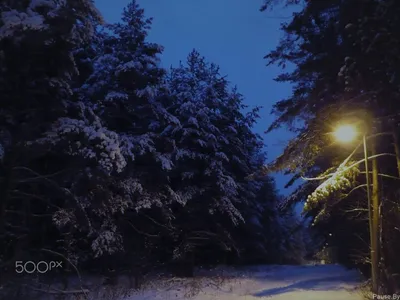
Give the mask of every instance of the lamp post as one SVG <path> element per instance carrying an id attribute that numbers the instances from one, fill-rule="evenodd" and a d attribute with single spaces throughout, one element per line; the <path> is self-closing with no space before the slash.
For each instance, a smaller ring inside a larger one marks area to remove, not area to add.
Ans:
<path id="1" fill-rule="evenodd" d="M 365 132 L 363 135 L 363 145 L 365 165 L 366 181 L 369 218 L 369 228 L 371 248 L 370 250 L 371 266 L 372 291 L 377 294 L 378 290 L 378 252 L 379 230 L 379 207 L 378 184 L 378 171 L 376 158 L 373 158 L 372 169 L 372 179 L 373 183 L 372 196 L 371 198 L 371 189 L 368 158 L 367 136 Z M 340 142 L 345 143 L 353 141 L 358 135 L 355 127 L 350 125 L 341 125 L 334 131 L 335 139 Z M 373 144 L 372 155 L 375 155 L 375 147 Z"/>

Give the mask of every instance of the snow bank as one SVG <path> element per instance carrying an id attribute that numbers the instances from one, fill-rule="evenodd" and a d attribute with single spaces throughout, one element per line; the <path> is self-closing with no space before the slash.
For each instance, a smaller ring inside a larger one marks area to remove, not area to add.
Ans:
<path id="1" fill-rule="evenodd" d="M 361 279 L 357 271 L 349 271 L 338 265 L 315 266 L 259 266 L 251 268 L 218 270 L 217 274 L 223 272 L 223 277 L 219 283 L 213 276 L 212 271 L 208 274 L 203 272 L 204 277 L 192 280 L 188 279 L 178 281 L 166 288 L 157 288 L 155 284 L 152 289 L 139 292 L 123 299 L 127 300 L 164 299 L 186 299 L 190 298 L 194 300 L 243 300 L 268 299 L 325 300 L 359 300 L 363 299 L 361 295 L 356 289 Z"/>
<path id="2" fill-rule="evenodd" d="M 357 271 L 348 270 L 338 265 L 323 265 L 283 266 L 271 265 L 269 266 L 260 266 L 236 268 L 221 267 L 210 270 L 202 269 L 197 271 L 195 278 L 176 278 L 160 274 L 147 281 L 141 290 L 134 290 L 135 280 L 127 275 L 111 279 L 96 277 L 83 277 L 81 282 L 75 277 L 69 279 L 68 288 L 52 284 L 52 289 L 47 289 L 43 285 L 40 289 L 48 295 L 40 300 L 61 299 L 65 300 L 80 299 L 78 295 L 80 287 L 88 291 L 88 299 L 93 300 L 181 300 L 185 299 L 200 300 L 245 300 L 270 299 L 321 300 L 363 300 L 362 294 L 356 289 L 362 281 Z M 65 297 L 59 298 L 62 293 Z"/>

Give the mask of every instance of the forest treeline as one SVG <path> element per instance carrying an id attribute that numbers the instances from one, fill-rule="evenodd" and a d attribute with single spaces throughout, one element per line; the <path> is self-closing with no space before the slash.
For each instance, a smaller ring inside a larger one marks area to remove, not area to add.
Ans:
<path id="1" fill-rule="evenodd" d="M 189 53 L 185 62 L 167 70 L 159 66 L 162 46 L 146 41 L 151 22 L 134 0 L 124 10 L 120 22 L 106 25 L 91 0 L 41 0 L 21 1 L 7 0 L 0 3 L 0 264 L 2 285 L 14 274 L 16 261 L 63 261 L 66 268 L 57 271 L 106 272 L 113 270 L 128 270 L 138 274 L 145 274 L 157 268 L 186 265 L 184 273 L 191 274 L 193 266 L 202 264 L 298 263 L 304 251 L 301 235 L 301 225 L 291 210 L 283 212 L 277 209 L 281 199 L 270 176 L 249 176 L 259 172 L 265 163 L 262 138 L 251 130 L 258 118 L 258 108 L 247 108 L 243 96 L 220 74 L 218 66 L 208 62 L 195 50 Z"/>
<path id="2" fill-rule="evenodd" d="M 279 158 L 269 166 L 269 170 L 285 170 L 294 177 L 287 185 L 291 185 L 303 177 L 307 178 L 286 201 L 287 208 L 297 203 L 306 202 L 304 214 L 313 220 L 313 229 L 325 236 L 324 247 L 321 253 L 325 258 L 350 265 L 356 264 L 369 277 L 370 273 L 370 245 L 366 183 L 366 171 L 363 160 L 363 147 L 356 143 L 344 145 L 334 141 L 331 134 L 338 125 L 348 123 L 358 128 L 360 143 L 364 132 L 368 133 L 367 150 L 370 158 L 370 169 L 375 164 L 379 173 L 373 181 L 373 193 L 377 193 L 379 204 L 379 291 L 384 294 L 390 294 L 400 290 L 400 211 L 399 188 L 400 166 L 399 140 L 400 110 L 400 2 L 395 0 L 328 0 L 320 1 L 286 0 L 266 0 L 261 10 L 273 9 L 277 5 L 296 5 L 298 10 L 289 21 L 282 25 L 284 36 L 275 50 L 266 55 L 267 63 L 295 67 L 291 70 L 285 71 L 275 79 L 279 82 L 288 82 L 294 85 L 292 94 L 275 105 L 276 120 L 269 130 L 284 126 L 290 128 L 296 135 Z"/>

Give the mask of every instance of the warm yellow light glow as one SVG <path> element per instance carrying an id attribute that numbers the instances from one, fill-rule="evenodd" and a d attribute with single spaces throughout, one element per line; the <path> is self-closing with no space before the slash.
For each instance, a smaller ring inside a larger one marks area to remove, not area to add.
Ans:
<path id="1" fill-rule="evenodd" d="M 340 142 L 347 143 L 352 141 L 356 138 L 357 134 L 357 131 L 355 127 L 351 125 L 341 125 L 335 130 L 334 135 L 336 140 Z"/>

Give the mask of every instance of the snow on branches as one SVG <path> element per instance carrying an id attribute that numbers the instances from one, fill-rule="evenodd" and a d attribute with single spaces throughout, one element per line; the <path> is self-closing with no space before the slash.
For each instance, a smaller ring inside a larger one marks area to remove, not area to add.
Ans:
<path id="1" fill-rule="evenodd" d="M 330 170 L 321 175 L 319 178 L 323 179 L 328 178 L 314 190 L 314 192 L 309 195 L 304 206 L 304 210 L 308 211 L 316 207 L 320 203 L 326 203 L 332 195 L 338 197 L 337 193 L 348 189 L 352 187 L 356 178 L 356 177 L 360 172 L 356 163 L 354 166 L 353 162 L 347 159 L 340 164 L 334 173 L 327 174 Z M 326 206 L 314 221 L 317 222 L 321 219 L 326 212 Z"/>
<path id="2" fill-rule="evenodd" d="M 40 140 L 41 144 L 47 142 L 51 144 L 56 145 L 61 143 L 65 146 L 64 151 L 68 154 L 74 156 L 80 156 L 86 159 L 96 161 L 101 169 L 108 173 L 115 171 L 119 173 L 122 172 L 127 163 L 125 158 L 122 154 L 120 140 L 117 134 L 102 127 L 97 124 L 89 124 L 82 120 L 67 118 L 60 118 L 53 126 L 51 130 L 47 133 L 47 137 Z"/>
<path id="3" fill-rule="evenodd" d="M 112 254 L 116 252 L 123 250 L 122 237 L 117 230 L 117 226 L 106 221 L 102 225 L 101 231 L 93 241 L 91 247 L 94 253 L 94 257 L 99 257 L 105 254 Z"/>
<path id="4" fill-rule="evenodd" d="M 78 43 L 89 40 L 93 36 L 94 30 L 94 25 L 102 21 L 100 14 L 94 6 L 92 2 L 87 0 L 77 2 L 73 0 L 58 1 L 52 0 L 30 0 L 24 9 L 19 5 L 15 5 L 14 9 L 7 6 L 1 5 L 2 11 L 0 18 L 0 40 L 7 38 L 14 38 L 14 41 L 18 41 L 21 33 L 25 32 L 42 31 L 47 30 L 49 33 L 52 29 L 48 21 L 55 18 L 65 18 L 65 8 L 75 16 L 69 19 L 75 21 L 70 28 L 69 37 L 71 42 Z"/>

